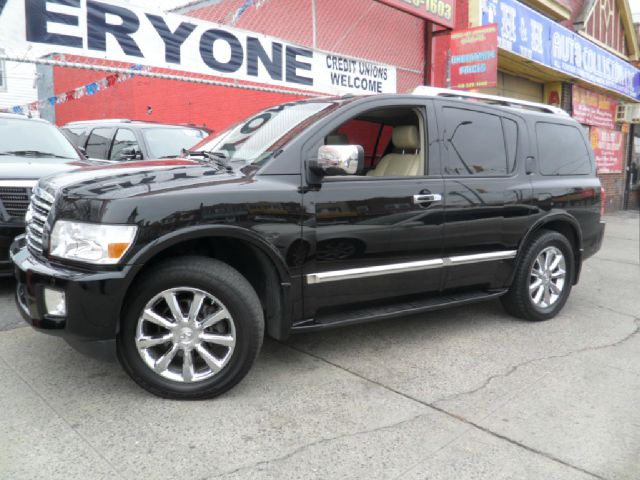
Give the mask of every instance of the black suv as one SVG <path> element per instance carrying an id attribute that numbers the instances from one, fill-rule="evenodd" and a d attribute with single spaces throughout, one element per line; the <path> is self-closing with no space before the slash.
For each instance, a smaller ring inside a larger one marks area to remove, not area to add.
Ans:
<path id="1" fill-rule="evenodd" d="M 291 102 L 265 110 L 199 146 L 185 159 L 78 171 L 41 180 L 34 192 L 28 235 L 11 246 L 18 282 L 17 305 L 24 318 L 37 329 L 62 336 L 78 348 L 95 352 L 98 344 L 115 345 L 121 365 L 138 384 L 157 395 L 175 398 L 210 398 L 231 388 L 248 372 L 258 353 L 265 333 L 279 340 L 296 333 L 382 319 L 500 297 L 508 313 L 534 322 L 549 319 L 560 311 L 578 280 L 582 262 L 599 249 L 603 236 L 600 183 L 595 174 L 594 157 L 582 127 L 564 112 L 547 106 L 486 96 L 465 100 L 462 93 L 435 90 L 419 95 L 352 96 Z"/>
<path id="2" fill-rule="evenodd" d="M 209 134 L 209 130 L 193 126 L 164 124 L 122 119 L 106 119 L 100 120 L 71 122 L 61 128 L 76 147 L 77 147 L 90 158 L 115 162 L 134 160 L 172 158 L 179 156 L 182 150 L 189 148 L 198 143 Z"/>
<path id="3" fill-rule="evenodd" d="M 0 276 L 13 275 L 13 265 L 9 258 L 9 247 L 15 237 L 25 232 L 25 216 L 30 200 L 32 188 L 41 177 L 54 173 L 75 169 L 86 164 L 84 157 L 78 152 L 58 129 L 47 121 L 14 114 L 0 113 Z"/>

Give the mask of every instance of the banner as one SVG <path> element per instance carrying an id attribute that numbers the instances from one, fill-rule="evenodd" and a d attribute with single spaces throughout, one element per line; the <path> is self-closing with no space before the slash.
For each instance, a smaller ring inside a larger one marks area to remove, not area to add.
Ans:
<path id="1" fill-rule="evenodd" d="M 451 35 L 451 65 L 450 72 L 451 88 L 460 89 L 488 88 L 497 86 L 497 70 L 498 66 L 497 51 L 497 25 L 489 25 L 488 26 L 476 27 L 458 31 L 454 31 Z"/>
<path id="2" fill-rule="evenodd" d="M 434 22 L 447 27 L 453 28 L 455 23 L 455 4 L 456 0 L 377 0 L 380 2 L 405 12 Z"/>
<path id="3" fill-rule="evenodd" d="M 596 167 L 597 173 L 620 173 L 623 169 L 623 137 L 622 133 L 618 131 L 595 127 L 591 127 L 590 135 L 592 147 L 595 155 Z"/>
<path id="4" fill-rule="evenodd" d="M 583 124 L 596 126 L 611 129 L 615 129 L 615 121 L 618 102 L 611 97 L 604 95 L 573 85 L 572 99 L 573 109 L 572 116 L 578 121 Z"/>
<path id="5" fill-rule="evenodd" d="M 395 67 L 324 52 L 293 44 L 268 36 L 194 18 L 155 10 L 151 7 L 143 9 L 112 1 L 84 0 L 9 0 L 0 16 L 0 26 L 5 54 L 23 58 L 37 58 L 55 54 L 70 54 L 101 59 L 202 74 L 331 94 L 358 93 L 396 93 L 396 71 Z"/>
<path id="6" fill-rule="evenodd" d="M 568 75 L 620 93 L 634 99 L 640 99 L 640 70 L 629 63 L 516 0 L 482 0 L 482 25 L 498 24 L 498 43 L 499 47 Z"/>

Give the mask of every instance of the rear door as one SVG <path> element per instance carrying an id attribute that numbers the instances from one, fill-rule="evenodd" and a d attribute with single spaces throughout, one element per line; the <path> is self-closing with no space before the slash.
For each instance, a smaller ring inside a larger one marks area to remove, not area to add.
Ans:
<path id="1" fill-rule="evenodd" d="M 519 242 L 527 229 L 531 203 L 531 183 L 524 171 L 524 159 L 529 155 L 526 124 L 521 118 L 498 109 L 475 106 L 469 103 L 441 101 L 439 105 L 439 121 L 442 149 L 442 164 L 445 189 L 445 209 L 444 254 L 446 265 L 445 288 L 471 287 L 494 288 L 503 286 L 512 269 Z"/>

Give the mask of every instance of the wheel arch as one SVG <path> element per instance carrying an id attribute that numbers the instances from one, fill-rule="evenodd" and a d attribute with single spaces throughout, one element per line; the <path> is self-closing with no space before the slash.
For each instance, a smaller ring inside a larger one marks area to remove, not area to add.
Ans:
<path id="1" fill-rule="evenodd" d="M 520 261 L 523 254 L 524 246 L 528 244 L 536 233 L 542 229 L 555 231 L 566 237 L 573 246 L 574 254 L 574 275 L 572 282 L 574 285 L 578 283 L 582 262 L 582 230 L 579 223 L 575 217 L 566 212 L 553 212 L 541 218 L 531 226 L 519 244 L 518 253 L 516 258 L 516 262 Z"/>
<path id="2" fill-rule="evenodd" d="M 255 233 L 239 227 L 199 227 L 172 232 L 155 240 L 133 256 L 129 262 L 142 266 L 130 280 L 129 286 L 153 266 L 165 259 L 178 256 L 199 255 L 217 259 L 226 263 L 240 272 L 249 282 L 256 291 L 262 304 L 265 315 L 265 329 L 268 334 L 277 339 L 283 339 L 288 336 L 291 324 L 291 277 L 284 261 L 277 250 Z M 122 307 L 126 306 L 126 298 Z"/>

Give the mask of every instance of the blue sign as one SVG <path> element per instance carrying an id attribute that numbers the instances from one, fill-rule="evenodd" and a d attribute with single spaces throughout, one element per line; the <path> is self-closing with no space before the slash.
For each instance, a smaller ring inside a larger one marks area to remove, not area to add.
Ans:
<path id="1" fill-rule="evenodd" d="M 640 101 L 640 71 L 632 65 L 554 21 L 515 0 L 483 0 L 482 24 L 486 25 L 494 23 L 498 24 L 498 46 L 501 48 L 566 74 L 633 98 Z"/>

